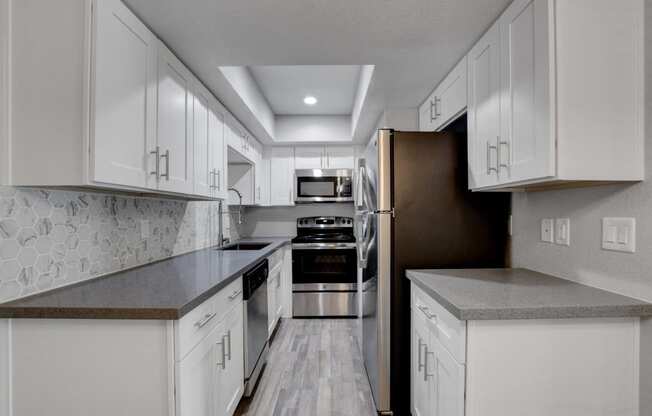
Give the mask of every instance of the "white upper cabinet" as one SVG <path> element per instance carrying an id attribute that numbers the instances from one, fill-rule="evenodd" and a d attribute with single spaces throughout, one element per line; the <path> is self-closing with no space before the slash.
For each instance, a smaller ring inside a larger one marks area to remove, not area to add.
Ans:
<path id="1" fill-rule="evenodd" d="M 324 151 L 324 147 L 320 146 L 307 146 L 305 147 L 295 147 L 295 163 L 296 169 L 318 169 L 325 168 L 323 161 L 325 157 Z"/>
<path id="2" fill-rule="evenodd" d="M 274 147 L 270 149 L 270 205 L 275 206 L 289 206 L 294 205 L 294 164 L 295 160 L 294 155 L 294 148 L 290 147 Z"/>
<path id="3" fill-rule="evenodd" d="M 197 85 L 193 97 L 193 127 L 194 169 L 194 195 L 212 196 L 212 186 L 214 186 L 214 178 L 212 174 L 211 157 L 210 151 L 211 147 L 209 132 L 209 100 L 210 94 L 201 85 Z"/>
<path id="4" fill-rule="evenodd" d="M 419 110 L 419 131 L 439 131 L 463 114 L 467 106 L 467 57 L 465 56 L 436 88 L 434 92 L 429 96 L 421 106 Z"/>
<path id="5" fill-rule="evenodd" d="M 548 9 L 549 5 L 547 0 L 516 0 L 505 12 L 499 21 L 501 53 L 501 133 L 497 145 L 499 177 L 501 182 L 529 180 L 555 176 L 555 140 L 551 133 L 550 112 L 550 87 L 548 33 Z"/>
<path id="6" fill-rule="evenodd" d="M 8 113 L 12 127 L 9 146 L 11 150 L 7 161 L 9 185 L 90 188 L 166 194 L 184 198 L 205 199 L 224 198 L 221 189 L 226 187 L 226 172 L 222 162 L 214 166 L 209 144 L 211 133 L 208 110 L 217 100 L 191 73 L 120 0 L 86 0 L 73 2 L 22 2 L 20 7 L 13 8 L 9 17 L 14 30 L 10 39 L 12 52 L 8 79 L 14 99 Z M 61 21 L 66 21 L 66 29 L 62 30 Z M 48 65 L 33 65 L 42 61 Z"/>
<path id="7" fill-rule="evenodd" d="M 226 149 L 224 115 L 217 104 L 217 100 L 212 99 L 210 106 L 208 115 L 209 159 L 209 185 L 211 189 L 213 198 L 226 199 L 227 195 L 227 174 Z"/>
<path id="8" fill-rule="evenodd" d="M 158 42 L 155 36 L 118 0 L 96 2 L 94 82 L 94 124 L 92 154 L 94 180 L 98 182 L 144 188 L 157 186 L 155 179 L 151 174 L 147 163 L 149 150 L 156 145 L 156 100 L 157 54 Z"/>
<path id="9" fill-rule="evenodd" d="M 497 150 L 500 131 L 500 66 L 499 39 L 500 35 L 499 26 L 496 24 L 491 27 L 471 50 L 468 55 L 468 112 L 467 116 L 468 132 L 469 185 L 472 189 L 498 184 L 498 154 Z"/>
<path id="10" fill-rule="evenodd" d="M 325 147 L 326 166 L 325 167 L 329 169 L 354 169 L 354 152 L 352 146 L 329 146 L 331 145 Z"/>
<path id="11" fill-rule="evenodd" d="M 342 146 L 300 146 L 295 148 L 295 165 L 296 169 L 354 169 L 354 152 L 352 146 Z"/>
<path id="12" fill-rule="evenodd" d="M 160 42 L 159 55 L 158 110 L 159 188 L 166 191 L 193 194 L 194 167 L 193 136 L 192 89 L 194 78 L 190 71 Z"/>
<path id="13" fill-rule="evenodd" d="M 582 185 L 621 181 L 638 181 L 644 179 L 644 105 L 643 90 L 644 32 L 643 27 L 644 3 L 639 0 L 627 0 L 619 2 L 583 0 L 571 1 L 531 0 L 515 0 L 469 54 L 469 160 L 472 174 L 468 181 L 471 189 L 514 189 Z M 496 108 L 494 89 L 495 71 L 499 71 L 499 104 Z M 499 62 L 494 62 L 494 53 L 485 56 L 489 49 L 498 51 Z"/>

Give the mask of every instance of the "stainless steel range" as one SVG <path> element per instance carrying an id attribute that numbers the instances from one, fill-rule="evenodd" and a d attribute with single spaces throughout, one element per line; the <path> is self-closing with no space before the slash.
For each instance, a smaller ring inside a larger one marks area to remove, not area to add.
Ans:
<path id="1" fill-rule="evenodd" d="M 298 317 L 314 317 L 357 316 L 357 254 L 352 217 L 306 217 L 297 219 L 297 237 L 293 239 L 293 316 Z"/>

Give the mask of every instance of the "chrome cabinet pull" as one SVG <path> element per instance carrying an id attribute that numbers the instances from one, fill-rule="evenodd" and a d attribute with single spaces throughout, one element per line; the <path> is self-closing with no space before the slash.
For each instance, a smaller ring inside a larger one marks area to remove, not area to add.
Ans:
<path id="1" fill-rule="evenodd" d="M 198 329 L 202 328 L 204 326 L 216 316 L 216 313 L 212 313 L 210 314 L 206 314 L 202 320 L 196 322 L 195 325 Z"/>
<path id="2" fill-rule="evenodd" d="M 226 359 L 227 357 L 230 362 L 232 357 L 231 336 L 231 330 L 228 330 L 226 336 L 226 337 L 228 340 L 228 354 L 226 354 Z"/>
<path id="3" fill-rule="evenodd" d="M 240 291 L 235 291 L 230 295 L 227 297 L 231 300 L 235 300 L 242 292 L 242 290 L 238 290 Z"/>
<path id="4" fill-rule="evenodd" d="M 430 120 L 433 121 L 435 120 L 434 112 L 435 102 L 434 100 L 430 100 Z"/>
<path id="5" fill-rule="evenodd" d="M 161 155 L 160 154 L 160 158 L 165 158 L 166 160 L 166 165 L 165 163 L 166 169 L 166 170 L 165 174 L 161 174 L 160 177 L 165 177 L 166 181 L 169 181 L 169 177 L 170 157 L 170 151 L 168 150 L 166 150 L 165 154 Z"/>
<path id="6" fill-rule="evenodd" d="M 155 170 L 149 173 L 152 175 L 156 175 L 155 176 L 158 180 L 160 176 L 160 148 L 158 145 L 154 151 L 150 151 L 150 155 L 155 155 L 155 161 L 156 159 L 155 166 Z"/>
<path id="7" fill-rule="evenodd" d="M 509 168 L 511 164 L 510 146 L 510 142 L 506 141 L 502 141 L 500 140 L 500 136 L 497 137 L 498 147 L 497 151 L 498 159 L 498 167 L 501 168 L 505 168 L 509 169 Z M 502 146 L 506 146 L 507 148 L 507 152 L 508 160 L 506 164 L 502 163 L 501 162 Z"/>
<path id="8" fill-rule="evenodd" d="M 428 374 L 428 356 L 431 355 L 434 357 L 434 352 L 432 351 L 428 351 L 428 348 L 426 344 L 425 348 L 424 361 L 424 381 L 428 382 L 428 378 L 433 377 L 434 377 L 434 374 Z"/>
<path id="9" fill-rule="evenodd" d="M 491 164 L 491 159 L 490 154 L 492 149 L 493 149 L 497 151 L 497 146 L 492 145 L 488 140 L 486 144 L 487 146 L 486 153 L 487 171 L 487 175 L 490 175 L 492 171 L 498 172 L 497 168 L 492 167 Z"/>
<path id="10" fill-rule="evenodd" d="M 435 114 L 434 115 L 436 121 L 441 115 L 441 113 L 439 111 L 439 105 L 437 104 L 441 103 L 441 99 L 440 98 L 435 96 L 434 105 Z"/>
<path id="11" fill-rule="evenodd" d="M 429 311 L 428 307 L 421 305 L 420 305 L 416 307 L 423 312 L 422 313 L 429 319 L 432 319 L 436 318 L 436 314 L 431 314 Z"/>
<path id="12" fill-rule="evenodd" d="M 422 347 L 424 347 L 426 345 L 422 340 L 421 338 L 418 338 L 418 372 L 421 372 L 424 367 L 424 365 L 422 362 Z"/>
<path id="13" fill-rule="evenodd" d="M 220 345 L 221 346 L 222 356 L 222 361 L 220 362 L 215 363 L 224 370 L 226 366 L 226 353 L 225 342 L 224 340 L 225 336 L 222 336 L 222 340 L 221 342 L 217 342 L 216 345 Z"/>
<path id="14" fill-rule="evenodd" d="M 221 191 L 221 170 L 217 170 L 217 187 L 218 191 Z"/>

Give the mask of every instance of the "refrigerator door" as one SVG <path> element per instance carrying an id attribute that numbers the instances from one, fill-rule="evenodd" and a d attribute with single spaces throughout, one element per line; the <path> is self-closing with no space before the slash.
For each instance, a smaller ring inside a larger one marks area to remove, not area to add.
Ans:
<path id="1" fill-rule="evenodd" d="M 363 273 L 363 337 L 362 341 L 364 361 L 376 407 L 380 414 L 390 412 L 390 321 L 391 247 L 392 210 L 391 205 L 391 149 L 392 131 L 380 129 L 377 140 L 369 144 L 365 158 L 365 191 L 368 204 L 367 221 L 367 232 L 363 237 L 361 253 L 365 262 Z"/>

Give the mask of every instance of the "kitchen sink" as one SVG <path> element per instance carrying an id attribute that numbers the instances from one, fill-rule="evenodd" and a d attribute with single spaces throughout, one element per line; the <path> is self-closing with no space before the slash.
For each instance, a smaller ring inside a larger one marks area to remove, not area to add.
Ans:
<path id="1" fill-rule="evenodd" d="M 261 243 L 239 243 L 219 248 L 217 250 L 226 251 L 254 251 L 263 249 L 272 244 L 270 243 L 263 242 Z"/>

